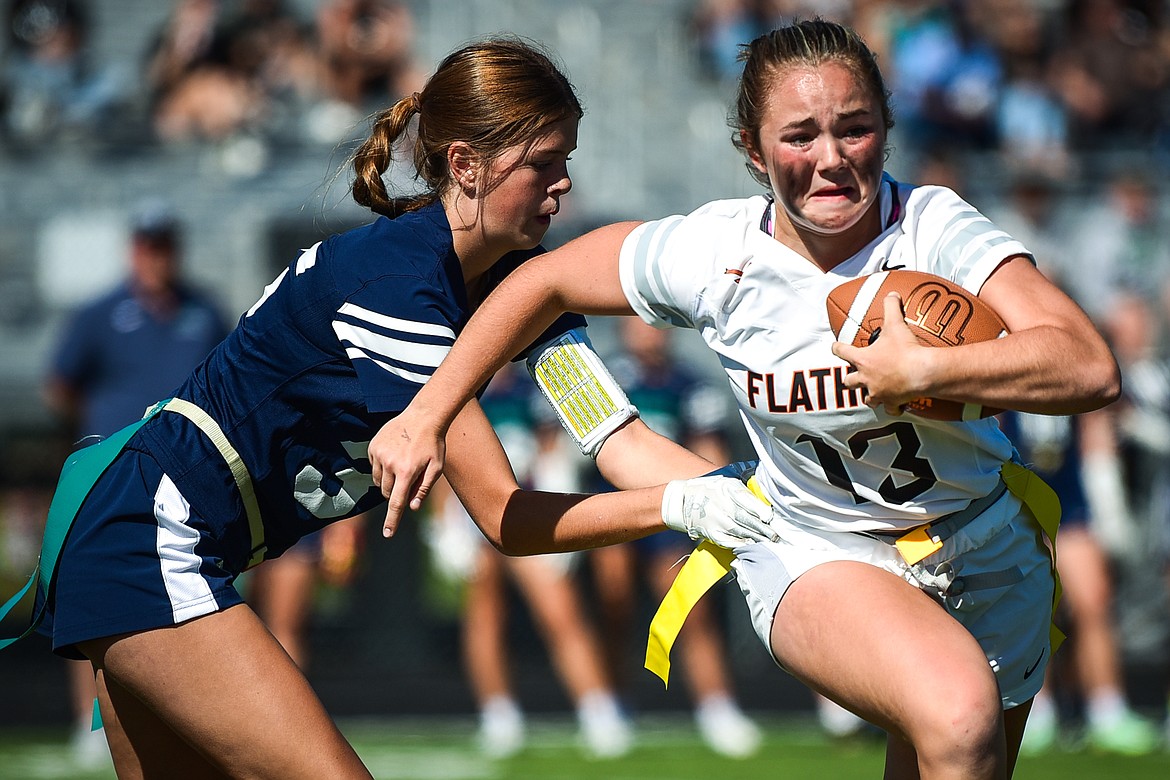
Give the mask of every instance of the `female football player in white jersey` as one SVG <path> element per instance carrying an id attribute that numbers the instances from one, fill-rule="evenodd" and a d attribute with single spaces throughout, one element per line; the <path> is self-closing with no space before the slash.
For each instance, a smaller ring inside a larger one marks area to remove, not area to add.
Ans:
<path id="1" fill-rule="evenodd" d="M 1040 687 L 1049 653 L 1054 581 L 1040 523 L 1057 514 L 1025 468 L 1011 462 L 1014 449 L 992 418 L 951 423 L 902 412 L 913 398 L 937 397 L 1041 413 L 1070 414 L 1104 406 L 1119 393 L 1118 368 L 1103 340 L 1080 309 L 1039 273 L 1026 249 L 945 188 L 902 185 L 882 171 L 891 116 L 884 81 L 866 44 L 850 29 L 815 18 L 775 30 L 745 47 L 734 140 L 768 195 L 710 203 L 689 215 L 603 227 L 518 270 L 481 306 L 432 380 L 371 443 L 374 473 L 393 509 L 418 500 L 442 456 L 440 434 L 475 386 L 563 311 L 636 315 L 655 325 L 695 328 L 720 359 L 761 462 L 756 477 L 774 509 L 779 540 L 737 547 L 734 567 L 761 639 L 781 666 L 819 692 L 888 731 L 887 778 L 1003 778 L 1011 774 L 1031 699 Z M 866 349 L 836 342 L 824 306 L 829 291 L 847 280 L 899 266 L 946 276 L 993 306 L 1012 331 L 999 340 L 945 349 L 922 348 L 906 326 L 897 295 L 885 299 L 882 337 Z"/>
<path id="2" fill-rule="evenodd" d="M 527 43 L 501 38 L 468 45 L 445 59 L 423 89 L 377 116 L 369 140 L 355 152 L 353 197 L 379 215 L 373 222 L 306 249 L 267 289 L 234 330 L 174 393 L 139 422 L 70 458 L 54 500 L 46 543 L 38 607 L 45 610 L 42 628 L 59 654 L 90 659 L 96 671 L 101 709 L 118 775 L 125 777 L 370 778 L 296 666 L 233 587 L 238 574 L 335 520 L 365 512 L 383 499 L 371 478 L 366 444 L 424 385 L 475 307 L 500 279 L 534 255 L 570 184 L 567 168 L 582 111 L 572 87 L 546 55 Z M 491 541 L 508 553 L 548 552 L 634 539 L 670 526 L 730 546 L 767 535 L 768 508 L 735 478 L 699 477 L 713 466 L 649 431 L 590 349 L 579 316 L 561 319 L 527 356 L 578 443 L 619 487 L 669 486 L 591 497 L 520 491 L 490 424 L 475 402 L 453 423 L 449 480 Z M 394 201 L 382 181 L 394 148 L 413 121 L 411 154 L 425 193 Z"/>

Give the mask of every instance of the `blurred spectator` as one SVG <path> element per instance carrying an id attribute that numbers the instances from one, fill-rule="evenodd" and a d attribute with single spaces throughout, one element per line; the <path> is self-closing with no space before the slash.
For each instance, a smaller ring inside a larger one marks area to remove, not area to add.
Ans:
<path id="1" fill-rule="evenodd" d="M 690 17 L 691 34 L 695 42 L 701 67 L 708 77 L 718 80 L 734 81 L 738 79 L 743 68 L 738 59 L 740 46 L 747 44 L 767 29 L 753 2 L 749 0 L 699 0 Z"/>
<path id="2" fill-rule="evenodd" d="M 553 667 L 576 709 L 581 743 L 591 756 L 601 758 L 621 756 L 632 747 L 632 728 L 621 710 L 605 667 L 596 633 L 590 624 L 572 574 L 579 552 L 507 558 L 487 543 L 447 483 L 443 479 L 431 499 L 438 509 L 428 536 L 434 562 L 451 577 L 466 580 L 462 633 L 464 665 L 479 708 L 479 746 L 491 758 L 504 758 L 522 750 L 526 737 L 525 717 L 512 686 L 508 646 L 508 582 L 513 582 L 530 610 L 551 657 Z M 579 492 L 581 459 L 543 399 L 514 363 L 496 375 L 481 399 L 483 408 L 497 431 L 522 487 L 557 492 Z"/>
<path id="3" fill-rule="evenodd" d="M 1039 3 L 1010 0 L 990 0 L 981 4 L 988 22 L 982 26 L 991 37 L 1003 64 L 1004 78 L 996 111 L 996 132 L 999 148 L 1009 167 L 1022 166 L 1058 177 L 1068 173 L 1071 165 L 1067 111 L 1053 83 L 1052 53 L 1056 45 L 1057 28 L 1051 14 Z"/>
<path id="4" fill-rule="evenodd" d="M 372 103 L 379 105 L 390 103 L 420 88 L 422 76 L 414 61 L 414 21 L 409 6 L 401 0 L 326 0 L 318 9 L 316 22 L 327 93 L 335 100 L 363 110 Z"/>
<path id="5" fill-rule="evenodd" d="M 669 348 L 672 333 L 652 327 L 634 316 L 620 319 L 622 355 L 609 362 L 615 377 L 648 426 L 660 434 L 680 442 L 699 455 L 720 466 L 732 460 L 725 429 L 731 411 L 727 389 L 704 384 L 677 362 Z M 694 543 L 683 534 L 667 531 L 634 542 L 593 550 L 589 553 L 593 566 L 611 677 L 622 682 L 628 660 L 642 655 L 630 647 L 639 580 L 645 580 L 654 599 L 662 599 L 677 575 L 677 563 L 694 550 Z M 754 753 L 762 742 L 758 727 L 738 708 L 712 596 L 699 601 L 689 614 L 677 642 L 697 728 L 708 748 L 728 757 L 743 757 Z"/>
<path id="6" fill-rule="evenodd" d="M 1083 214 L 1070 246 L 1075 265 L 1069 279 L 1074 297 L 1094 317 L 1100 319 L 1113 308 L 1115 296 L 1126 289 L 1158 291 L 1165 289 L 1170 278 L 1170 226 L 1160 192 L 1149 172 L 1126 169 L 1113 174 L 1107 185 L 1106 197 L 1094 208 Z"/>
<path id="7" fill-rule="evenodd" d="M 854 0 L 697 0 L 689 15 L 689 33 L 695 44 L 701 71 L 708 78 L 721 81 L 736 81 L 741 74 L 742 66 L 738 59 L 741 46 L 795 18 L 819 16 L 847 23 Z"/>
<path id="8" fill-rule="evenodd" d="M 1117 588 L 1125 654 L 1135 663 L 1165 665 L 1170 633 L 1170 586 L 1166 574 L 1170 557 L 1170 367 L 1165 354 L 1165 342 L 1158 335 L 1165 333 L 1166 307 L 1148 287 L 1118 292 L 1102 323 L 1122 370 L 1123 397 L 1108 409 L 1117 422 L 1118 445 L 1122 466 L 1126 505 L 1131 522 L 1126 534 L 1118 536 L 1110 548 L 1119 560 Z"/>
<path id="9" fill-rule="evenodd" d="M 207 297 L 185 284 L 181 279 L 182 231 L 177 214 L 164 201 L 148 200 L 139 205 L 132 220 L 128 277 L 125 282 L 76 313 L 66 330 L 52 364 L 47 390 L 49 403 L 83 435 L 107 435 L 140 418 L 148 405 L 167 396 L 227 333 L 227 327 L 218 309 Z"/>
<path id="10" fill-rule="evenodd" d="M 237 12 L 225 22 L 223 32 L 229 62 L 234 70 L 244 75 L 265 98 L 264 128 L 269 135 L 284 135 L 296 138 L 305 137 L 304 116 L 322 99 L 324 90 L 324 72 L 317 48 L 312 24 L 301 19 L 289 10 L 284 0 L 243 0 Z M 339 139 L 334 135 L 324 140 L 333 144 Z"/>
<path id="11" fill-rule="evenodd" d="M 1074 278 L 1077 273 L 1077 259 L 1071 251 L 1073 233 L 1067 213 L 1067 198 L 1062 184 L 1043 170 L 1024 168 L 1012 175 L 1007 187 L 1006 197 L 996 206 L 988 209 L 988 215 L 999 227 L 1018 240 L 1033 253 L 1039 268 L 1064 289 L 1072 291 Z"/>
<path id="12" fill-rule="evenodd" d="M 125 85 L 116 68 L 92 63 L 88 49 L 90 27 L 82 5 L 75 0 L 11 0 L 7 10 L 7 55 L 0 87 L 4 94 L 4 127 L 10 137 L 24 143 L 47 141 L 63 131 L 79 137 L 99 132 L 102 124 L 125 97 Z"/>
<path id="13" fill-rule="evenodd" d="M 255 137 L 304 134 L 301 116 L 322 97 L 324 74 L 310 27 L 287 8 L 283 0 L 244 0 L 232 13 L 224 14 L 218 0 L 179 0 L 152 48 L 147 71 L 154 124 L 159 137 L 166 141 L 201 140 L 223 142 L 245 134 Z M 263 147 L 253 145 L 253 153 L 263 153 Z"/>
<path id="14" fill-rule="evenodd" d="M 221 27 L 219 0 L 177 0 L 170 16 L 151 47 L 147 68 L 147 79 L 153 120 L 157 134 L 165 141 L 206 140 L 224 140 L 249 124 L 257 121 L 265 108 L 261 93 L 244 73 L 233 66 L 227 39 Z"/>
<path id="15" fill-rule="evenodd" d="M 1146 146 L 1165 120 L 1165 91 L 1170 80 L 1170 63 L 1162 40 L 1164 20 L 1159 16 L 1166 11 L 1161 5 L 1137 0 L 1071 0 L 1065 7 L 1065 27 L 1055 53 L 1056 86 L 1070 114 L 1072 144 L 1079 150 L 1096 152 Z"/>
<path id="16" fill-rule="evenodd" d="M 71 436 L 106 436 L 140 418 L 149 405 L 168 396 L 227 333 L 227 328 L 215 304 L 180 281 L 181 229 L 177 214 L 164 202 L 152 200 L 141 203 L 132 219 L 128 278 L 123 284 L 77 311 L 61 337 L 45 386 L 46 402 L 71 431 Z M 100 764 L 107 756 L 103 730 L 90 731 L 95 689 L 92 666 L 84 661 L 68 661 L 75 723 L 72 745 L 75 759 L 83 768 Z"/>
<path id="17" fill-rule="evenodd" d="M 1129 532 L 1111 419 L 1107 411 L 1071 417 L 1006 412 L 1002 417 L 1003 426 L 1024 459 L 1060 496 L 1062 516 L 1057 542 L 1057 562 L 1063 588 L 1062 613 L 1069 617 L 1069 641 L 1063 648 L 1061 661 L 1071 655 L 1073 691 L 1062 691 L 1054 682 L 1055 665 L 1049 665 L 1044 687 L 1034 699 L 1021 748 L 1023 755 L 1038 755 L 1056 747 L 1060 726 L 1057 693 L 1072 693 L 1083 701 L 1087 740 L 1098 751 L 1137 756 L 1153 752 L 1159 741 L 1154 725 L 1132 712 L 1127 699 L 1117 631 L 1110 563 L 1099 538 Z"/>
<path id="18" fill-rule="evenodd" d="M 875 51 L 884 51 L 884 68 L 892 91 L 896 122 L 894 143 L 905 143 L 919 153 L 941 145 L 953 150 L 989 149 L 995 146 L 995 112 L 1003 79 L 1003 68 L 983 29 L 984 18 L 979 15 L 980 4 L 943 0 L 894 0 L 890 3 L 871 6 L 865 16 L 866 32 L 874 37 Z"/>

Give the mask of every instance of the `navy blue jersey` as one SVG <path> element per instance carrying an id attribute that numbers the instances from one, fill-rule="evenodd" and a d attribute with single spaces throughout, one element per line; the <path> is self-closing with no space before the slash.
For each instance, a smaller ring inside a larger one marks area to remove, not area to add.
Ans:
<path id="1" fill-rule="evenodd" d="M 472 312 L 445 213 L 437 203 L 391 220 L 383 217 L 365 226 L 334 236 L 305 251 L 267 289 L 234 330 L 178 390 L 177 396 L 196 404 L 216 420 L 250 471 L 264 523 L 268 558 L 277 556 L 301 537 L 333 521 L 369 510 L 382 500 L 369 475 L 368 443 L 381 426 L 406 407 L 446 354 Z M 187 499 L 205 517 L 223 520 L 222 533 L 246 560 L 248 530 L 241 499 L 220 453 L 194 425 L 180 415 L 163 413 L 142 429 L 132 444 L 156 458 Z M 490 287 L 523 262 L 543 249 L 506 255 L 491 271 Z M 584 323 L 577 315 L 560 319 L 541 340 Z"/>

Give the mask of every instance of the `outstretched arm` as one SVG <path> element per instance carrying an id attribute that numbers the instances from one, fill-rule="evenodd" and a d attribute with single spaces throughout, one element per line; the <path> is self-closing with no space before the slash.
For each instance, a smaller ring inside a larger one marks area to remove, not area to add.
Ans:
<path id="1" fill-rule="evenodd" d="M 532 259 L 513 272 L 480 306 L 440 366 L 405 411 L 386 424 L 371 441 L 369 452 L 374 481 L 388 500 L 385 534 L 392 534 L 407 506 L 417 509 L 442 470 L 445 453 L 444 438 L 453 421 L 477 389 L 514 355 L 533 341 L 564 311 L 609 315 L 633 313 L 623 294 L 618 274 L 618 258 L 623 241 L 637 223 L 622 223 L 597 229 L 548 254 Z"/>
<path id="2" fill-rule="evenodd" d="M 683 479 L 708 473 L 726 463 L 726 459 L 718 463 L 712 462 L 652 430 L 641 419 L 636 419 L 608 437 L 597 456 L 596 463 L 599 472 L 611 485 L 621 490 L 659 485 L 674 479 Z"/>
<path id="3" fill-rule="evenodd" d="M 484 535 L 498 549 L 508 555 L 525 555 L 582 549 L 630 541 L 667 528 L 683 531 L 695 539 L 708 539 L 729 549 L 757 540 L 774 538 L 769 526 L 772 510 L 736 478 L 713 476 L 675 481 L 653 487 L 594 495 L 552 493 L 519 489 L 500 443 L 477 401 L 464 406 L 449 429 L 448 442 L 451 451 L 447 471 L 448 481 Z"/>
<path id="4" fill-rule="evenodd" d="M 475 401 L 466 404 L 450 427 L 445 475 L 457 495 L 487 539 L 505 554 L 522 555 L 580 549 L 628 541 L 665 529 L 661 514 L 663 487 L 592 496 L 521 490 L 517 484 L 508 461 L 486 417 Z"/>

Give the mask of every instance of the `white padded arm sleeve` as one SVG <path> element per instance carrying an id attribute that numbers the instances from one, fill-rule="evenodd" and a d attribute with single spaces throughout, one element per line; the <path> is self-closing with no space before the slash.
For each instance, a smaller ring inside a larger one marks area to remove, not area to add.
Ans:
<path id="1" fill-rule="evenodd" d="M 526 363 L 532 378 L 556 413 L 563 426 L 584 454 L 595 459 L 605 440 L 625 422 L 637 416 L 638 412 L 604 365 L 582 328 L 576 328 L 540 345 L 529 354 Z"/>

